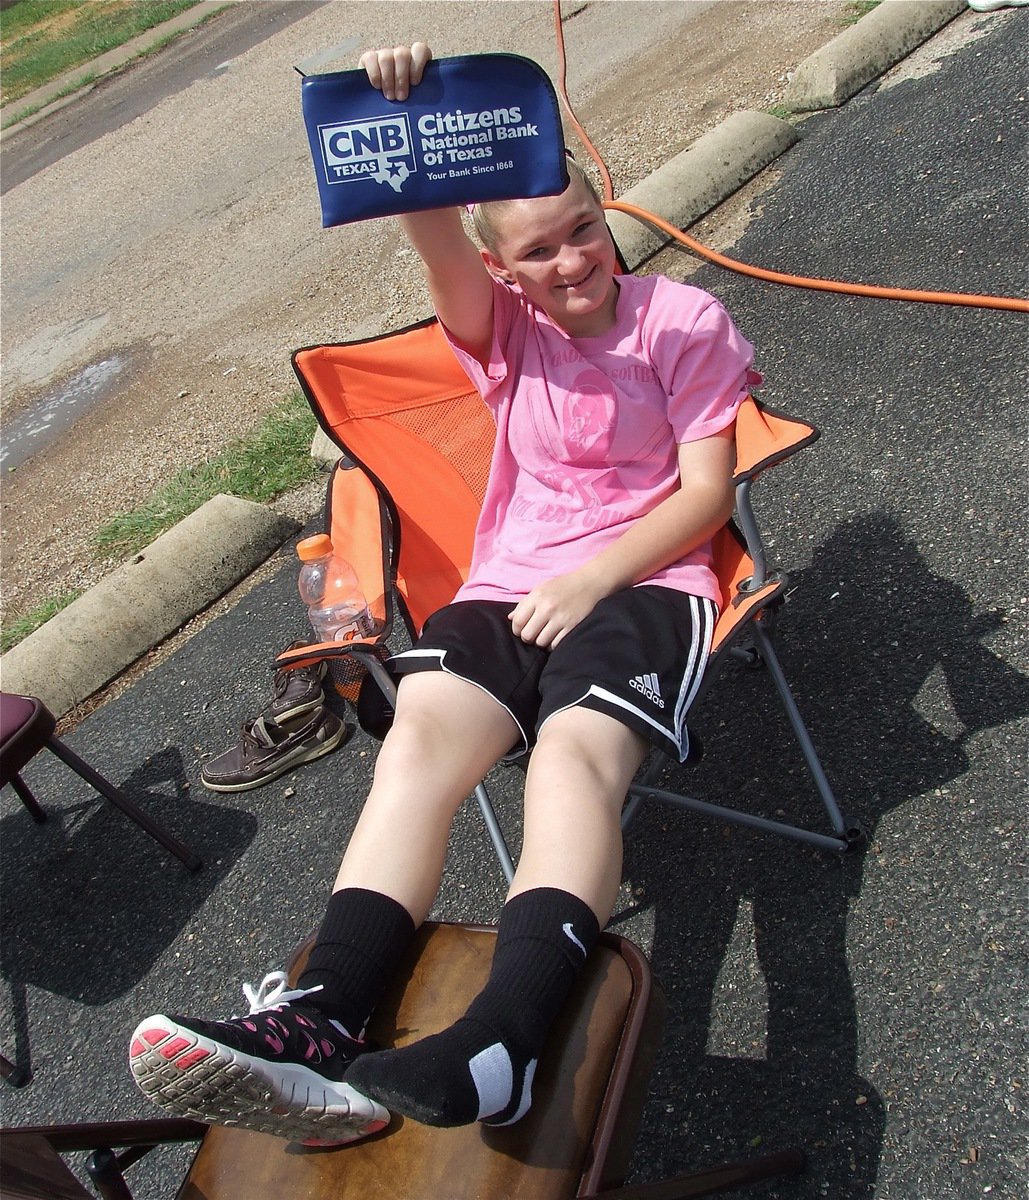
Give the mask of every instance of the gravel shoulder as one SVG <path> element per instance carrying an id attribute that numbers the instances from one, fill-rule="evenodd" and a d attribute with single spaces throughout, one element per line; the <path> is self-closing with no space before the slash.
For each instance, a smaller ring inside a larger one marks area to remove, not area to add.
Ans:
<path id="1" fill-rule="evenodd" d="M 55 164 L 7 193 L 2 233 L 3 271 L 2 382 L 6 420 L 24 413 L 86 367 L 116 358 L 121 368 L 108 395 L 61 436 L 5 477 L 2 496 L 3 610 L 8 619 L 58 591 L 91 586 L 116 563 L 95 558 L 90 537 L 111 516 L 139 505 L 162 480 L 248 431 L 293 385 L 289 354 L 298 345 L 371 336 L 424 316 L 429 306 L 414 260 L 391 223 L 380 222 L 322 231 L 300 118 L 294 65 L 331 46 L 426 37 L 442 55 L 494 49 L 526 54 L 557 74 L 549 4 L 512 2 L 492 8 L 491 28 L 483 29 L 481 7 L 449 2 L 374 4 L 338 2 L 325 5 L 132 121 Z M 674 3 L 591 3 L 565 8 L 569 93 L 622 193 L 735 110 L 768 107 L 781 99 L 793 67 L 839 32 L 848 4 L 756 0 Z M 151 66 L 144 61 L 129 69 L 144 89 Z M 74 112 L 88 120 L 88 96 Z M 70 120 L 67 108 L 52 120 Z"/>

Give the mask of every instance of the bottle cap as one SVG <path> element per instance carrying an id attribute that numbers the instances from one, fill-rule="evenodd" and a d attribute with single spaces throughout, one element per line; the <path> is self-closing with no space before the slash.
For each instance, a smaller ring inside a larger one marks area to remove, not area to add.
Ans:
<path id="1" fill-rule="evenodd" d="M 324 533 L 301 540 L 297 545 L 297 554 L 303 562 L 313 561 L 333 553 L 333 548 L 330 537 Z"/>

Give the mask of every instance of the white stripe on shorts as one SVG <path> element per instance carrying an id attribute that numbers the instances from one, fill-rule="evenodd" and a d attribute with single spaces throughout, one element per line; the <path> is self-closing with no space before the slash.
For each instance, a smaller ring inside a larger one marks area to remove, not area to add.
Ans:
<path id="1" fill-rule="evenodd" d="M 676 701 L 674 713 L 674 735 L 665 724 L 658 721 L 624 697 L 615 694 L 594 683 L 581 697 L 548 715 L 547 722 L 558 713 L 579 706 L 587 696 L 593 695 L 614 706 L 633 713 L 640 721 L 654 730 L 673 746 L 680 762 L 684 762 L 690 750 L 686 717 L 699 689 L 708 661 L 717 611 L 715 603 L 711 599 L 690 595 L 692 626 L 692 639 L 686 667 Z"/>
<path id="2" fill-rule="evenodd" d="M 447 651 L 434 648 L 413 648 L 391 656 L 389 662 L 406 658 L 415 659 L 419 658 L 436 660 L 442 672 L 467 683 L 488 696 L 508 713 L 517 728 L 521 741 L 521 745 L 504 757 L 505 759 L 521 757 L 529 743 L 524 728 L 510 708 L 479 682 L 462 675 L 450 668 L 445 662 Z"/>
<path id="3" fill-rule="evenodd" d="M 699 689 L 708 661 L 717 611 L 714 601 L 690 595 L 693 636 L 690 654 L 675 710 L 675 727 L 678 733 L 680 755 L 684 756 L 683 740 L 688 754 L 688 735 L 684 738 L 686 717 Z"/>

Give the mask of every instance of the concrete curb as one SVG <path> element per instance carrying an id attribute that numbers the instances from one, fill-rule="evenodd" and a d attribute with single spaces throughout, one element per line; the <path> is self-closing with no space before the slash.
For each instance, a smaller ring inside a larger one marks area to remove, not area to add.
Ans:
<path id="1" fill-rule="evenodd" d="M 879 6 L 802 62 L 790 82 L 783 103 L 793 111 L 802 112 L 838 106 L 901 59 L 967 8 L 967 0 L 882 0 Z"/>
<path id="2" fill-rule="evenodd" d="M 798 140 L 798 135 L 791 125 L 766 113 L 744 111 L 733 114 L 687 149 L 675 156 L 618 199 L 651 211 L 677 228 L 686 228 L 737 190 Z M 629 271 L 634 269 L 668 242 L 667 236 L 624 213 L 613 211 L 608 213 L 608 222 Z"/>
<path id="3" fill-rule="evenodd" d="M 215 496 L 9 651 L 2 659 L 3 690 L 39 697 L 59 717 L 80 703 L 252 572 L 302 525 L 262 505 L 223 494 Z"/>
<path id="4" fill-rule="evenodd" d="M 340 458 L 340 450 L 319 425 L 314 433 L 310 450 L 310 456 L 317 465 L 326 470 L 331 469 Z"/>
<path id="5" fill-rule="evenodd" d="M 59 716 L 89 696 L 254 570 L 301 524 L 264 506 L 222 495 L 214 498 L 7 653 L 1 661 L 4 689 L 38 696 Z M 650 210 L 678 228 L 688 228 L 799 140 L 790 124 L 762 112 L 737 112 L 620 198 Z M 966 7 L 966 0 L 883 0 L 879 7 L 800 64 L 787 94 L 787 104 L 798 112 L 838 105 L 934 33 Z M 630 270 L 661 249 L 670 239 L 621 212 L 607 214 L 618 246 Z M 338 450 L 319 429 L 312 445 L 312 457 L 329 466 L 338 459 Z"/>

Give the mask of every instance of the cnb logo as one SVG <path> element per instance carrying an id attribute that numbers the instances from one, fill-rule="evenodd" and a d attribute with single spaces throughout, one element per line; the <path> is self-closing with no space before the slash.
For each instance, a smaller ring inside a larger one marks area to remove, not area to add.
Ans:
<path id="1" fill-rule="evenodd" d="M 404 182 L 416 169 L 409 122 L 406 113 L 377 118 L 369 118 L 328 125 L 318 126 L 326 179 L 329 184 L 344 183 L 365 179 L 387 184 L 399 193 Z"/>

